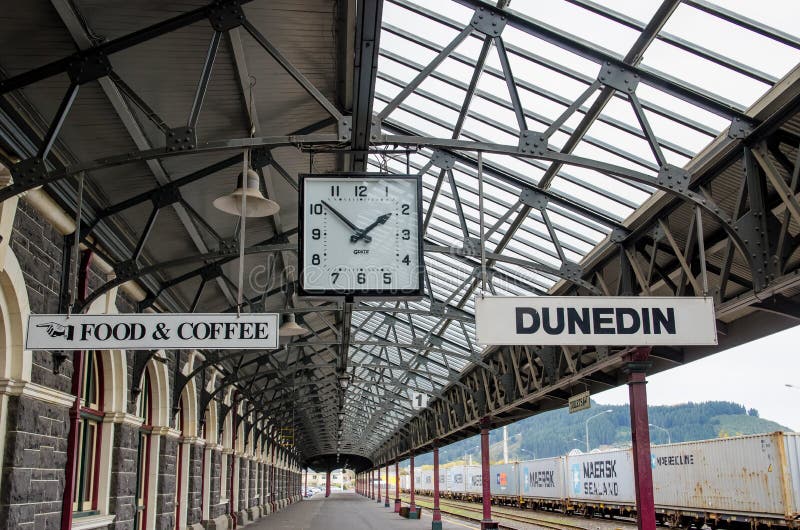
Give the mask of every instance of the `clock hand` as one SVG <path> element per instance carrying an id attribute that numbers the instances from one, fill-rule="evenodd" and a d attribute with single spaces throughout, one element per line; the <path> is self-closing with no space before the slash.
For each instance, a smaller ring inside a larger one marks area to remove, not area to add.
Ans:
<path id="1" fill-rule="evenodd" d="M 366 228 L 359 233 L 351 236 L 351 242 L 355 243 L 362 238 L 367 242 L 371 242 L 371 237 L 366 234 L 379 225 L 385 224 L 391 216 L 393 214 L 390 213 L 379 216 L 376 221 L 371 224 Z"/>
<path id="2" fill-rule="evenodd" d="M 354 231 L 354 235 L 351 236 L 351 241 L 353 242 L 357 241 L 362 238 L 367 242 L 371 242 L 371 237 L 365 235 L 364 231 L 358 227 L 337 210 L 325 201 L 323 199 L 321 202 L 337 217 L 342 221 L 350 228 Z M 359 237 L 354 240 L 354 239 L 357 235 Z"/>

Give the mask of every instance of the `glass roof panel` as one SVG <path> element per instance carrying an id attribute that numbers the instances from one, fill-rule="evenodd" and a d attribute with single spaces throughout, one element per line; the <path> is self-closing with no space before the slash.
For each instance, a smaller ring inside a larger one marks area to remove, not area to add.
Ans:
<path id="1" fill-rule="evenodd" d="M 640 80 L 636 92 L 645 117 L 668 164 L 683 166 L 729 126 L 731 117 L 721 110 L 712 113 L 700 99 L 744 110 L 800 61 L 800 42 L 793 34 L 771 39 L 764 22 L 794 34 L 800 2 L 770 3 L 770 9 L 744 0 L 719 1 L 686 0 L 663 21 L 652 21 L 661 1 L 515 0 L 509 8 L 531 26 L 526 29 L 507 24 L 502 36 L 528 131 L 544 132 L 569 109 L 570 113 L 549 133 L 548 148 L 639 172 L 647 181 L 637 182 L 571 163 L 556 164 L 547 156 L 538 158 L 515 155 L 521 129 L 496 45 L 492 45 L 463 122 L 458 140 L 496 143 L 500 152 L 483 152 L 484 222 L 488 251 L 502 255 L 492 266 L 491 292 L 502 295 L 546 294 L 561 279 L 555 273 L 563 264 L 539 207 L 524 208 L 519 198 L 524 189 L 542 187 L 549 198 L 545 211 L 566 260 L 578 263 L 651 196 L 659 163 L 626 94 L 602 89 L 586 92 L 597 77 L 603 57 L 644 57 L 635 65 L 657 81 Z M 447 319 L 435 306 L 444 303 L 461 318 L 472 314 L 478 289 L 472 287 L 479 259 L 463 251 L 464 241 L 459 205 L 471 239 L 479 236 L 478 185 L 475 150 L 458 150 L 453 173 L 459 204 L 447 174 L 429 163 L 434 151 L 423 143 L 419 151 L 408 156 L 412 174 L 426 168 L 423 177 L 424 216 L 429 216 L 425 244 L 450 246 L 455 253 L 425 253 L 430 298 L 399 304 L 368 303 L 393 316 L 368 319 L 366 311 L 353 313 L 353 327 L 364 326 L 356 336 L 414 345 L 407 348 L 367 346 L 350 354 L 368 364 L 381 364 L 372 356 L 406 367 L 384 372 L 395 381 L 437 392 L 447 383 L 448 369 L 465 370 L 476 346 L 474 322 Z M 382 111 L 472 19 L 473 11 L 464 0 L 387 0 L 385 4 L 374 113 Z M 459 119 L 485 35 L 473 31 L 383 121 L 385 134 L 415 134 L 449 140 Z M 406 173 L 405 155 L 370 155 L 369 170 Z M 633 50 L 643 28 L 652 22 L 662 28 L 644 50 Z M 556 36 L 547 41 L 533 35 L 542 27 Z M 670 95 L 670 86 L 675 94 L 689 89 L 702 97 Z M 428 314 L 392 313 L 403 308 Z M 719 13 L 726 8 L 746 15 Z M 365 369 L 364 378 L 379 377 Z M 404 409 L 403 418 L 414 413 Z"/>

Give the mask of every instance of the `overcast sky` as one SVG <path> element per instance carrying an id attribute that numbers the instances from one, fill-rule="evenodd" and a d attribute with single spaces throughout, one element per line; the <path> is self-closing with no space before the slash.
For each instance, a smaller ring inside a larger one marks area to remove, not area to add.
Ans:
<path id="1" fill-rule="evenodd" d="M 800 432 L 800 337 L 800 326 L 767 337 L 649 377 L 647 388 L 649 405 L 669 405 L 681 403 L 720 400 L 736 402 L 748 408 L 756 408 L 762 418 L 774 421 Z M 599 404 L 628 404 L 627 385 L 592 396 Z M 798 388 L 789 388 L 785 384 L 792 384 Z"/>

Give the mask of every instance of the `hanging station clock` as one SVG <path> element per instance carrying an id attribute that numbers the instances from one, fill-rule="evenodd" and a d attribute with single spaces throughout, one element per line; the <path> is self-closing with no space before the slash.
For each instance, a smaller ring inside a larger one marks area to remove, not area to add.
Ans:
<path id="1" fill-rule="evenodd" d="M 300 294 L 315 296 L 355 296 L 418 297 L 422 295 L 423 279 L 421 216 L 421 181 L 420 176 L 367 174 L 302 175 L 300 179 L 301 213 L 299 217 L 300 240 L 299 251 L 300 279 Z"/>

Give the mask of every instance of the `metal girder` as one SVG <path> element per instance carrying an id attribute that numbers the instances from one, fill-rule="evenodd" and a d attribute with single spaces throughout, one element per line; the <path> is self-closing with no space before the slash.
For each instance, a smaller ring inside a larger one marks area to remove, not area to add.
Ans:
<path id="1" fill-rule="evenodd" d="M 152 39 L 206 19 L 221 7 L 244 4 L 253 0 L 215 0 L 207 5 L 147 27 L 137 31 L 100 44 L 89 50 L 84 50 L 5 80 L 0 80 L 0 95 L 22 88 L 32 83 L 69 71 L 77 65 L 101 55 L 106 57 Z"/>
<path id="2" fill-rule="evenodd" d="M 352 122 L 352 148 L 353 152 L 350 162 L 350 170 L 355 171 L 365 171 L 373 125 L 373 107 L 376 77 L 378 66 L 378 54 L 380 46 L 380 38 L 383 4 L 383 0 L 358 0 L 356 10 L 357 18 L 354 51 L 354 66 Z"/>
<path id="3" fill-rule="evenodd" d="M 640 66 L 632 67 L 624 64 L 622 60 L 584 41 L 579 40 L 568 35 L 555 28 L 511 11 L 504 11 L 508 25 L 567 50 L 579 56 L 599 64 L 606 63 L 630 69 L 638 75 L 642 81 L 669 94 L 689 102 L 712 113 L 731 119 L 738 117 L 743 119 L 747 118 L 739 106 L 731 102 L 726 102 L 699 89 L 687 86 L 677 81 Z M 454 0 L 461 4 L 473 8 L 492 8 L 493 6 L 483 0 Z"/>

